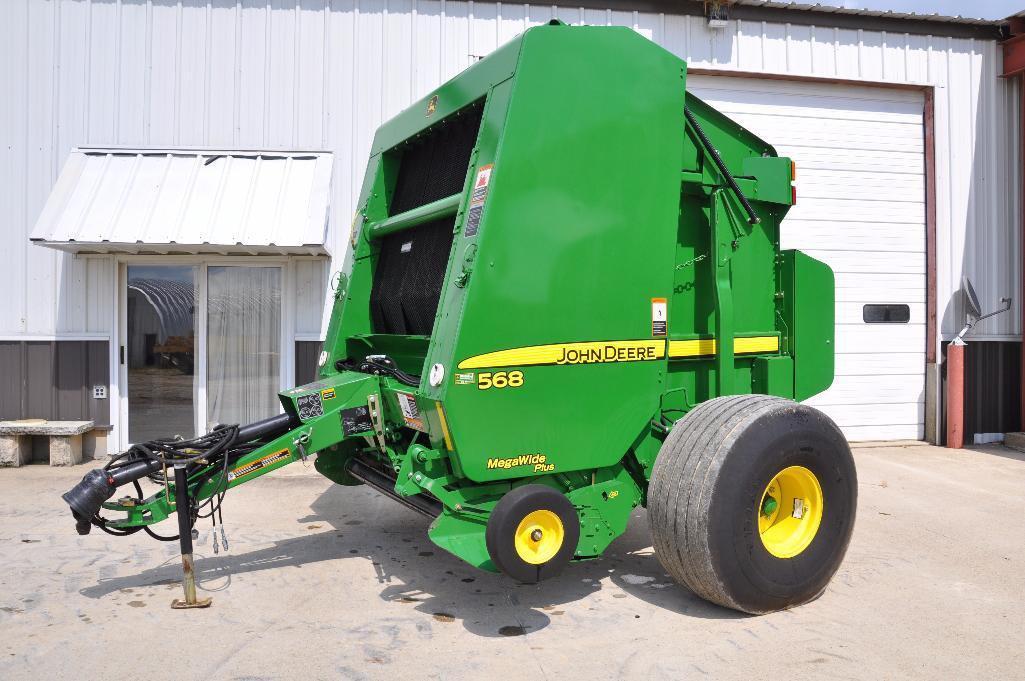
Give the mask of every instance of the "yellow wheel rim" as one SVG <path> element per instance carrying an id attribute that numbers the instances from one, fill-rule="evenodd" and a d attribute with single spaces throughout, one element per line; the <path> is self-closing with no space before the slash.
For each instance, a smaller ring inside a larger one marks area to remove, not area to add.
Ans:
<path id="1" fill-rule="evenodd" d="M 565 533 L 563 525 L 559 517 L 553 512 L 546 510 L 536 510 L 525 516 L 518 526 L 514 538 L 516 552 L 521 559 L 527 563 L 537 565 L 548 562 L 557 554 L 563 543 Z"/>
<path id="2" fill-rule="evenodd" d="M 791 558 L 801 553 L 811 544 L 820 526 L 823 514 L 823 493 L 817 477 L 808 469 L 802 466 L 791 466 L 782 470 L 773 477 L 764 491 L 757 511 L 759 532 L 763 544 L 769 553 L 779 558 Z"/>

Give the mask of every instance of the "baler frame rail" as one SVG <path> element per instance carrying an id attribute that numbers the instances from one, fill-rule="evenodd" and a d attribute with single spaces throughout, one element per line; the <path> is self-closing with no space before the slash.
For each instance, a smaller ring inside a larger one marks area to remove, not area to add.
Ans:
<path id="1" fill-rule="evenodd" d="M 444 507 L 440 501 L 423 493 L 410 496 L 403 496 L 395 491 L 397 479 L 389 476 L 378 470 L 358 457 L 353 457 L 348 464 L 346 469 L 349 474 L 389 498 L 412 510 L 433 520 L 442 514 Z"/>
<path id="2" fill-rule="evenodd" d="M 369 238 L 374 239 L 379 238 L 435 220 L 455 215 L 462 200 L 462 193 L 460 192 L 390 217 L 370 225 L 368 230 Z"/>

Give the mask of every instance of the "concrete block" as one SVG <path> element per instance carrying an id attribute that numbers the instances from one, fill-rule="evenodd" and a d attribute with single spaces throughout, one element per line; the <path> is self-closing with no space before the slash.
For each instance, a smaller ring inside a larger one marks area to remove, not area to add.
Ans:
<path id="1" fill-rule="evenodd" d="M 49 438 L 50 446 L 49 462 L 51 466 L 68 466 L 80 464 L 82 460 L 82 434 L 76 435 L 51 435 Z"/>
<path id="2" fill-rule="evenodd" d="M 51 421 L 40 419 L 21 419 L 23 420 L 7 421 L 0 420 L 0 435 L 16 434 L 39 435 L 80 435 L 94 428 L 94 421 Z"/>
<path id="3" fill-rule="evenodd" d="M 102 430 L 97 429 L 88 432 L 83 435 L 83 460 L 87 461 L 92 460 L 106 460 L 109 456 L 107 451 L 108 443 L 108 433 Z"/>
<path id="4" fill-rule="evenodd" d="M 0 437 L 0 467 L 18 467 L 26 464 L 31 461 L 31 439 L 28 435 L 10 434 L 2 434 Z"/>

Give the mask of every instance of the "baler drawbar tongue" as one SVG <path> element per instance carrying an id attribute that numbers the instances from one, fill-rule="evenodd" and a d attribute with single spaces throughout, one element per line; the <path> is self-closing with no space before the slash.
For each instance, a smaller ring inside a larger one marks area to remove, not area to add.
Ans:
<path id="1" fill-rule="evenodd" d="M 172 607 L 178 609 L 210 606 L 211 598 L 197 599 L 193 545 L 196 521 L 204 516 L 223 523 L 221 506 L 230 481 L 231 470 L 250 457 L 260 444 L 289 431 L 298 422 L 292 415 L 283 414 L 244 426 L 220 426 L 207 435 L 188 440 L 176 439 L 159 440 L 135 445 L 102 468 L 88 472 L 79 484 L 61 497 L 71 506 L 79 534 L 88 534 L 93 526 L 118 537 L 143 531 L 162 541 L 178 541 L 182 555 L 184 599 L 174 599 Z M 177 512 L 178 535 L 169 537 L 156 534 L 148 524 L 165 519 L 171 512 Z M 140 483 L 145 478 L 163 486 L 164 491 L 144 500 Z M 120 486 L 132 484 L 139 496 L 122 498 L 117 503 L 108 503 Z M 128 511 L 129 519 L 121 521 L 109 521 L 99 514 L 104 509 Z M 222 542 L 228 544 L 221 524 Z"/>

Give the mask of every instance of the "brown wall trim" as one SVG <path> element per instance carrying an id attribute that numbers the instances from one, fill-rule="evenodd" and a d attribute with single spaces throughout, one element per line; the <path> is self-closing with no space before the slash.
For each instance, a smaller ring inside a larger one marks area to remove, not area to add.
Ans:
<path id="1" fill-rule="evenodd" d="M 828 84 L 911 91 L 931 91 L 933 86 L 924 84 L 900 83 L 821 76 L 751 71 L 732 69 L 720 69 L 688 66 L 687 71 L 688 75 L 728 77 Z"/>
<path id="2" fill-rule="evenodd" d="M 923 113 L 925 172 L 926 234 L 926 365 L 936 363 L 937 332 L 937 279 L 936 218 L 936 192 L 934 88 L 924 88 L 924 109 Z"/>
<path id="3" fill-rule="evenodd" d="M 926 364 L 936 363 L 937 329 L 936 303 L 937 299 L 936 226 L 936 193 L 934 87 L 929 85 L 890 83 L 817 76 L 762 73 L 757 72 L 700 68 L 688 68 L 689 75 L 745 78 L 884 88 L 922 92 L 924 98 L 923 118 L 925 166 L 926 244 Z M 1025 86 L 1023 89 L 1023 111 L 1025 111 Z M 1023 381 L 1025 381 L 1025 362 L 1023 362 Z M 1025 406 L 1023 406 L 1023 420 L 1025 420 Z"/>
<path id="4" fill-rule="evenodd" d="M 919 19 L 879 16 L 871 16 L 809 9 L 778 8 L 732 5 L 730 9 L 730 18 L 738 20 L 825 27 L 855 30 L 859 29 L 892 33 L 989 40 L 999 40 L 1005 37 L 1003 25 L 981 25 L 947 22 L 924 18 Z M 618 11 L 658 13 L 691 16 L 704 16 L 703 2 L 672 0 L 583 0 L 576 2 L 569 0 L 556 0 L 553 5 L 567 12 L 581 8 Z M 566 19 L 574 19 L 567 14 Z"/>
<path id="5" fill-rule="evenodd" d="M 1020 74 L 1025 73 L 1025 34 L 1020 34 L 1014 36 L 1003 42 L 1002 46 L 1003 58 L 1003 71 L 1001 75 L 1004 77 L 1012 77 Z"/>

